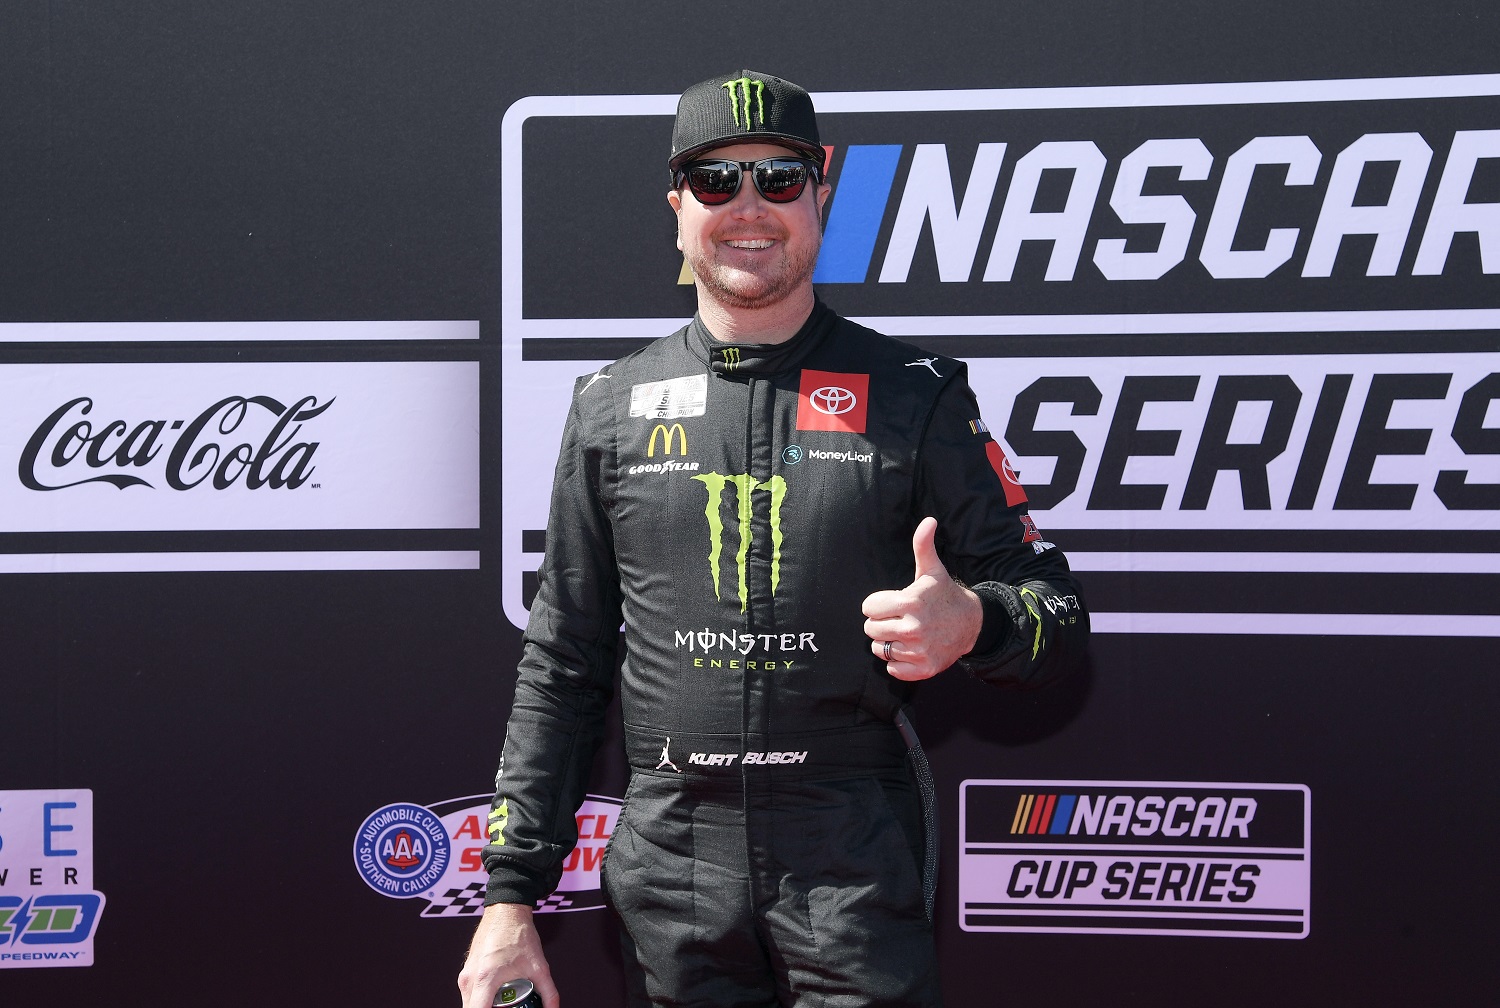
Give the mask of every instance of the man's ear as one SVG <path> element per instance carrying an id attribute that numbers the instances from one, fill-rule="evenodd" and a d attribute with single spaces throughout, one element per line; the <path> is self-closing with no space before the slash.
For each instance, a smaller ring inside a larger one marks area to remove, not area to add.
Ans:
<path id="1" fill-rule="evenodd" d="M 680 226 L 680 218 L 682 207 L 682 203 L 680 193 L 675 190 L 670 190 L 667 195 L 667 199 L 677 218 L 678 222 L 676 229 L 676 246 L 679 251 L 682 251 L 682 246 Z"/>

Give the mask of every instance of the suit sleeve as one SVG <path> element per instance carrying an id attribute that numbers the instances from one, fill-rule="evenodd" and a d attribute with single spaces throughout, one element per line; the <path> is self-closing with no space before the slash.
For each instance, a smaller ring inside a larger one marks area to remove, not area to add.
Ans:
<path id="1" fill-rule="evenodd" d="M 962 367 L 940 394 L 925 431 L 918 461 L 917 513 L 912 522 L 930 514 L 938 519 L 937 548 L 950 573 L 978 594 L 985 609 L 984 624 L 974 650 L 958 663 L 983 680 L 1002 686 L 1034 686 L 1064 674 L 1084 658 L 1090 625 L 1080 589 L 1061 550 L 1043 536 L 1029 515 L 1025 494 L 1001 448 L 985 428 L 975 397 Z"/>
<path id="2" fill-rule="evenodd" d="M 490 875 L 486 903 L 533 903 L 553 892 L 562 876 L 562 862 L 577 841 L 576 810 L 583 800 L 591 765 L 602 735 L 605 712 L 613 693 L 621 604 L 612 533 L 602 498 L 606 438 L 590 438 L 588 416 L 584 405 L 590 394 L 580 379 L 570 409 L 554 479 L 539 592 L 531 608 L 489 821 L 483 864 Z M 593 389 L 602 405 L 604 389 Z"/>

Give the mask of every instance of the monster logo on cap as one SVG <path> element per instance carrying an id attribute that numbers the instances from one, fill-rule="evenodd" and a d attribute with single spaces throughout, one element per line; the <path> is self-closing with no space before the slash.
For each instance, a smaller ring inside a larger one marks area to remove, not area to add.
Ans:
<path id="1" fill-rule="evenodd" d="M 754 105 L 760 125 L 763 129 L 765 120 L 764 109 L 764 82 L 745 77 L 725 82 L 722 86 L 728 91 L 731 101 L 731 111 L 735 125 L 747 130 L 752 129 L 751 108 L 752 92 L 754 96 Z M 743 123 L 739 114 L 743 110 Z"/>

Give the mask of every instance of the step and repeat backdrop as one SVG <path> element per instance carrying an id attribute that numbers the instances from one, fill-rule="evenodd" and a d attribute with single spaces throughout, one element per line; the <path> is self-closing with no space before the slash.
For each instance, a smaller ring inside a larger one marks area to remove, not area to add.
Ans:
<path id="1" fill-rule="evenodd" d="M 464 2 L 426 8 L 321 2 L 234 10 L 183 4 L 69 5 L 5 16 L 0 271 L 0 719 L 0 1003 L 81 1004 L 107 997 L 237 1005 L 458 1003 L 454 982 L 484 891 L 479 852 L 520 642 L 546 546 L 546 502 L 572 381 L 682 325 L 694 306 L 664 197 L 674 95 L 692 82 L 743 65 L 787 76 L 814 91 L 834 189 L 815 281 L 825 302 L 928 353 L 964 358 L 990 430 L 1005 444 L 1044 537 L 1065 549 L 1085 588 L 1096 632 L 1088 668 L 1043 690 L 1007 694 L 952 673 L 925 685 L 917 706 L 943 813 L 938 929 L 948 1004 L 1311 1005 L 1484 1001 L 1493 985 L 1497 874 L 1489 869 L 1500 667 L 1500 18 L 1485 6 L 1257 6 L 1221 16 L 1163 4 L 1106 12 L 999 6 L 769 8 L 652 16 L 595 3 L 550 15 Z M 598 877 L 626 785 L 617 735 L 602 755 L 560 889 L 537 909 L 566 1005 L 622 1005 L 618 945 Z"/>

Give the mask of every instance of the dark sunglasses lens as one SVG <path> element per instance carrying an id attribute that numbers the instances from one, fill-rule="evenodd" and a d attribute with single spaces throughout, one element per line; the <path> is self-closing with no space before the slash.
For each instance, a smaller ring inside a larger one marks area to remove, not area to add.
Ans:
<path id="1" fill-rule="evenodd" d="M 730 161 L 706 161 L 690 164 L 686 170 L 687 182 L 694 196 L 704 205 L 718 205 L 727 202 L 734 197 L 739 188 L 741 173 L 738 164 Z"/>
<path id="2" fill-rule="evenodd" d="M 783 203 L 795 201 L 804 189 L 808 176 L 808 167 L 800 161 L 779 159 L 768 159 L 756 163 L 754 168 L 756 187 L 769 202 Z"/>

